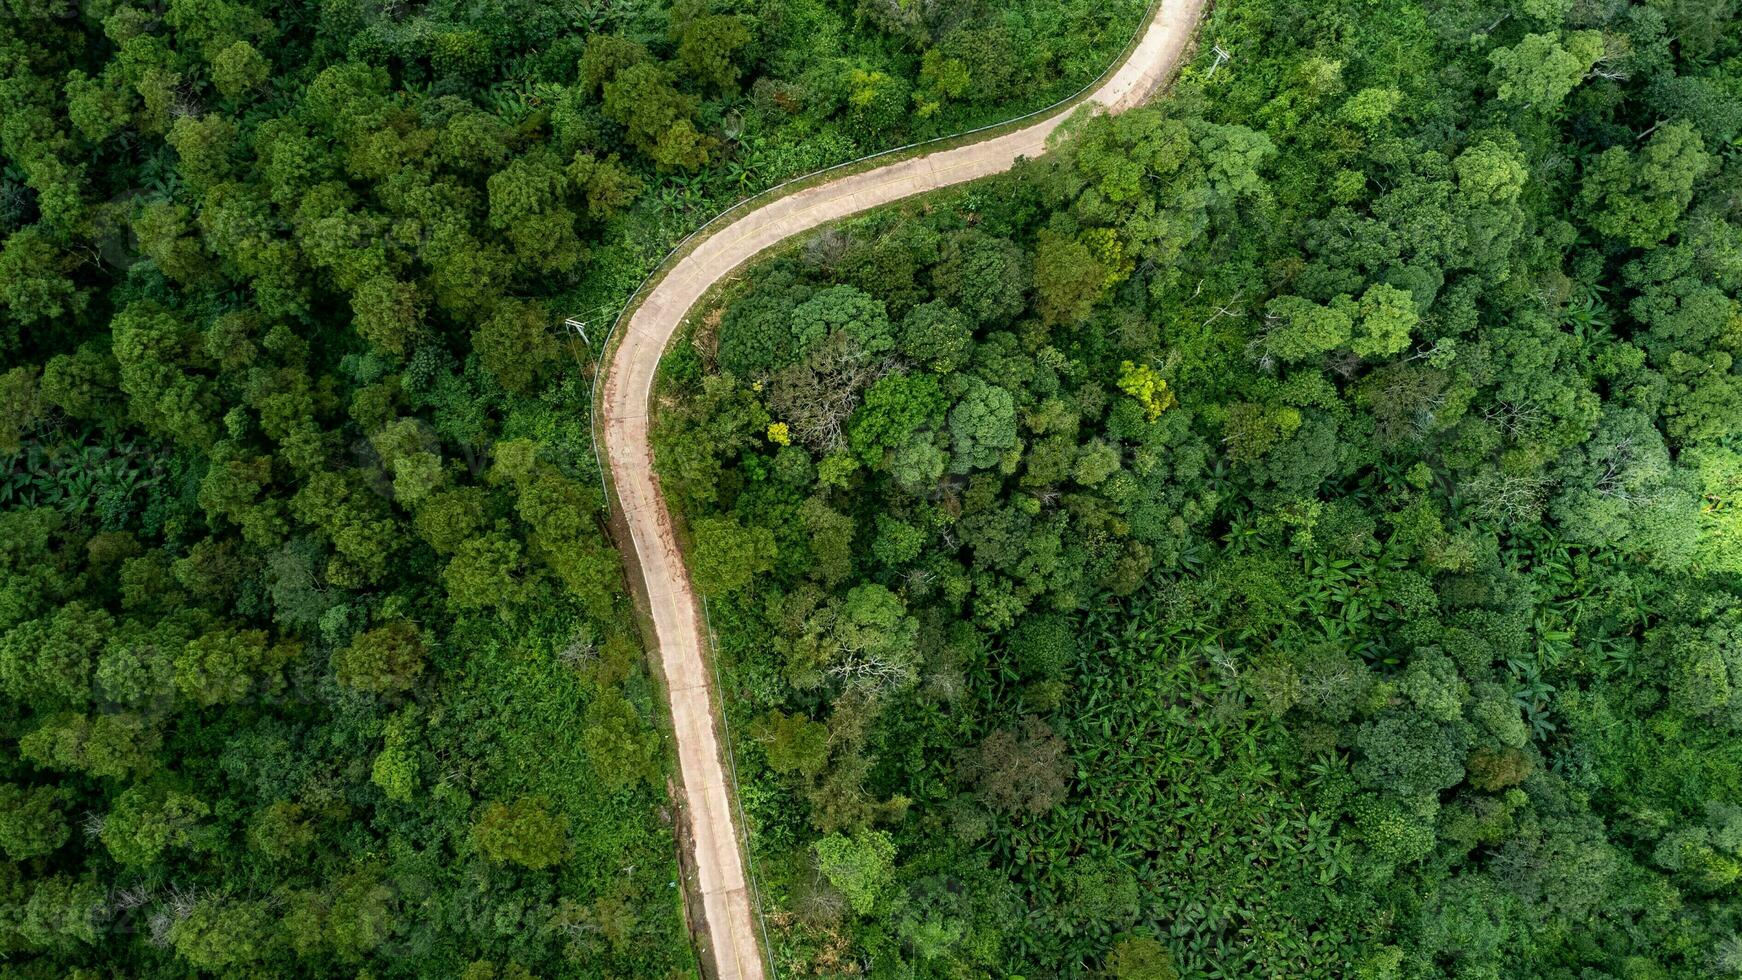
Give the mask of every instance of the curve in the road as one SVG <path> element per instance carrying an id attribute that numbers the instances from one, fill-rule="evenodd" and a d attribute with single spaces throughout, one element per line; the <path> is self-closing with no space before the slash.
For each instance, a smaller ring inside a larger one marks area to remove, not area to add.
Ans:
<path id="1" fill-rule="evenodd" d="M 762 980 L 765 972 L 715 717 L 703 619 L 655 473 L 649 439 L 651 398 L 658 361 L 690 311 L 709 289 L 764 251 L 797 234 L 847 216 L 918 194 L 1003 172 L 1021 158 L 1040 155 L 1056 128 L 1082 104 L 1077 103 L 1024 127 L 963 146 L 911 158 L 803 188 L 752 210 L 721 226 L 673 262 L 631 313 L 608 358 L 597 410 L 603 426 L 605 457 L 623 520 L 629 532 L 659 650 L 675 735 L 709 947 L 720 980 Z M 1172 72 L 1186 48 L 1206 0 L 1161 0 L 1128 58 L 1084 100 L 1116 113 L 1146 101 Z"/>

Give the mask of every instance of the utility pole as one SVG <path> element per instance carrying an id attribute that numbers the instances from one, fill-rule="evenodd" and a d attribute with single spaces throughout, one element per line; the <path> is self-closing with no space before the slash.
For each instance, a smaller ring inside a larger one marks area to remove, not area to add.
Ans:
<path id="1" fill-rule="evenodd" d="M 1216 59 L 1206 76 L 1206 78 L 1212 77 L 1223 63 L 1231 60 L 1232 55 L 1218 44 L 1213 44 L 1213 49 Z"/>

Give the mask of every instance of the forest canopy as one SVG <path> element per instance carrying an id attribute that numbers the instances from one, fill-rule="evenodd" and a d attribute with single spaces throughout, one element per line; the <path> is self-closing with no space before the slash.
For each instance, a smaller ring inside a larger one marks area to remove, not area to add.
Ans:
<path id="1" fill-rule="evenodd" d="M 1143 7 L 1139 0 L 946 4 L 822 1 L 271 3 L 257 0 L 20 0 L 0 11 L 0 976 L 693 977 L 697 967 L 684 919 L 662 715 L 604 520 L 588 404 L 597 342 L 634 287 L 674 242 L 730 201 L 819 166 L 1048 105 L 1098 75 L 1131 36 Z"/>
<path id="2" fill-rule="evenodd" d="M 665 360 L 656 458 L 715 630 L 763 911 L 781 975 L 1691 979 L 1742 974 L 1742 24 L 1735 0 L 1536 0 L 1458 3 L 1231 0 L 1214 9 L 1174 90 L 1150 109 L 1074 124 L 1054 152 L 1003 177 L 824 230 L 750 270 Z M 687 977 L 698 968 L 684 924 L 661 707 L 608 538 L 588 412 L 601 329 L 668 246 L 732 199 L 817 167 L 1045 105 L 1096 75 L 1131 34 L 1140 3 L 757 0 L 623 4 L 51 0 L 0 7 L 0 976 Z"/>
<path id="3" fill-rule="evenodd" d="M 720 648 L 746 808 L 778 962 L 790 975 L 1431 978 L 1742 978 L 1742 173 L 1742 23 L 1735 4 L 1574 0 L 1453 4 L 1236 1 L 1217 5 L 1175 90 L 1150 108 L 1082 123 L 1049 155 L 998 178 L 821 231 L 750 270 L 666 359 L 656 449 L 667 495 L 683 515 Z"/>

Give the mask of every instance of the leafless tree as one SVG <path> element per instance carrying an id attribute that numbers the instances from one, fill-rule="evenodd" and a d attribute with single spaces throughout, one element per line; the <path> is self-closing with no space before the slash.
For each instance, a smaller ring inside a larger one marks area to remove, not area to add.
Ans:
<path id="1" fill-rule="evenodd" d="M 991 734 L 974 750 L 963 754 L 960 769 L 973 775 L 981 797 L 995 809 L 1008 813 L 1040 814 L 1058 804 L 1064 797 L 1072 771 L 1066 746 L 1040 718 L 1027 715 L 1019 728 L 1002 729 Z"/>
<path id="2" fill-rule="evenodd" d="M 1636 458 L 1631 437 L 1618 440 L 1601 458 L 1606 468 L 1593 487 L 1599 494 L 1626 501 L 1632 500 L 1631 492 L 1625 484 L 1625 474 Z"/>
<path id="3" fill-rule="evenodd" d="M 1262 372 L 1270 374 L 1277 370 L 1277 361 L 1270 342 L 1274 332 L 1282 325 L 1282 318 L 1274 314 L 1266 313 L 1263 319 L 1263 329 L 1252 336 L 1246 347 L 1246 354 Z M 1208 320 L 1204 321 L 1204 327 L 1216 319 L 1214 315 Z"/>
<path id="4" fill-rule="evenodd" d="M 557 654 L 557 660 L 570 666 L 583 666 L 597 657 L 597 644 L 591 628 L 582 627 Z"/>
<path id="5" fill-rule="evenodd" d="M 799 888 L 795 912 L 800 920 L 811 925 L 840 923 L 848 908 L 844 895 L 819 875 L 815 875 L 806 887 Z"/>
<path id="6" fill-rule="evenodd" d="M 1455 343 L 1448 344 L 1448 338 L 1441 338 L 1431 347 L 1419 347 L 1410 357 L 1405 359 L 1406 362 L 1425 359 L 1431 359 L 1442 352 L 1442 349 L 1449 350 L 1455 348 Z"/>
<path id="7" fill-rule="evenodd" d="M 847 683 L 879 690 L 900 685 L 912 677 L 914 665 L 911 661 L 882 651 L 849 650 L 828 669 L 830 675 Z"/>
<path id="8" fill-rule="evenodd" d="M 1228 301 L 1214 311 L 1210 317 L 1203 321 L 1201 327 L 1207 327 L 1216 320 L 1223 317 L 1236 318 L 1243 316 L 1245 311 L 1234 309 L 1234 305 L 1239 299 L 1241 294 L 1237 292 Z M 1280 318 L 1266 314 L 1267 324 Z"/>
<path id="9" fill-rule="evenodd" d="M 1361 359 L 1359 355 L 1348 349 L 1343 349 L 1332 353 L 1326 357 L 1325 364 L 1326 369 L 1342 378 L 1347 379 L 1353 378 L 1360 367 Z"/>
<path id="10" fill-rule="evenodd" d="M 1550 481 L 1541 477 L 1508 475 L 1490 471 L 1467 481 L 1460 488 L 1463 495 L 1470 499 L 1484 515 L 1508 525 L 1532 521 L 1540 517 Z"/>
<path id="11" fill-rule="evenodd" d="M 116 911 L 127 912 L 142 907 L 150 902 L 155 895 L 155 891 L 143 883 L 118 889 L 111 898 L 111 905 Z"/>
<path id="12" fill-rule="evenodd" d="M 1441 411 L 1448 399 L 1448 394 L 1442 390 L 1429 397 L 1425 404 L 1416 410 L 1411 420 L 1411 427 L 1416 438 L 1424 438 L 1432 432 Z"/>
<path id="13" fill-rule="evenodd" d="M 1509 402 L 1500 402 L 1485 411 L 1485 420 L 1504 430 L 1510 436 L 1515 438 L 1535 427 L 1541 417 L 1540 410 L 1534 406 L 1523 406 Z"/>
<path id="14" fill-rule="evenodd" d="M 769 382 L 769 404 L 776 417 L 787 423 L 791 437 L 808 447 L 823 453 L 838 447 L 844 441 L 844 426 L 858 405 L 864 390 L 890 370 L 890 361 L 869 354 L 847 333 L 836 331 L 803 361 L 779 372 Z"/>
<path id="15" fill-rule="evenodd" d="M 184 83 L 177 86 L 174 92 L 169 109 L 172 118 L 177 119 L 188 117 L 198 117 L 203 114 L 203 107 L 197 95 L 197 91 L 191 83 Z"/>

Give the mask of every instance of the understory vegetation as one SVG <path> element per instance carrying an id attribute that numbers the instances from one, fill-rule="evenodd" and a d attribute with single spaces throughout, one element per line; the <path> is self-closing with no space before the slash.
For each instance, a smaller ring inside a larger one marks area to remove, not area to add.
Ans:
<path id="1" fill-rule="evenodd" d="M 722 0 L 715 2 L 268 3 L 261 0 L 20 0 L 0 8 L 0 976 L 666 977 L 695 975 L 668 801 L 661 700 L 648 674 L 604 516 L 588 415 L 594 345 L 632 288 L 674 241 L 728 201 L 809 169 L 1048 104 L 1098 75 L 1136 28 L 1141 2 L 894 3 L 883 0 Z"/>
<path id="2" fill-rule="evenodd" d="M 1216 5 L 1190 67 L 1155 107 L 1080 123 L 1056 152 L 999 178 L 824 230 L 747 272 L 666 359 L 655 455 L 719 644 L 757 877 L 782 974 L 800 976 L 1690 978 L 1742 976 L 1742 135 L 1742 26 L 1735 3 L 1602 0 L 1446 3 L 1237 0 Z"/>

